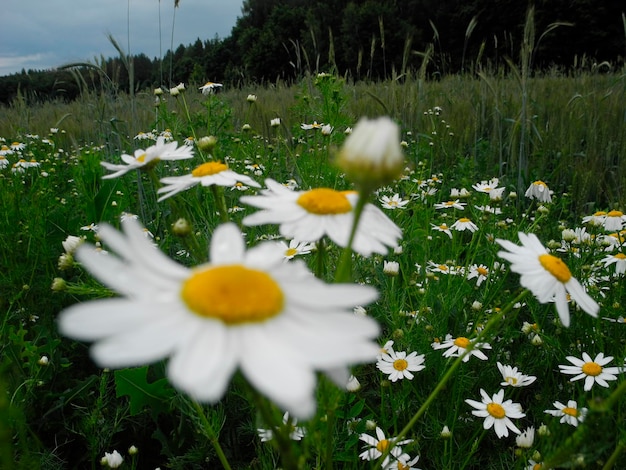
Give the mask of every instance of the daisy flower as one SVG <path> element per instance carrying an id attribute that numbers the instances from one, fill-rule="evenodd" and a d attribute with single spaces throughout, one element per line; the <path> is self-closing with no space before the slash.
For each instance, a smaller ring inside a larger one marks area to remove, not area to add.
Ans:
<path id="1" fill-rule="evenodd" d="M 227 165 L 223 163 L 214 161 L 209 161 L 198 166 L 189 174 L 181 176 L 169 177 L 162 178 L 160 181 L 164 186 L 158 189 L 157 193 L 162 194 L 157 201 L 160 202 L 172 196 L 199 184 L 206 187 L 214 185 L 219 186 L 231 187 L 239 182 L 243 183 L 249 186 L 260 187 L 258 183 L 248 176 L 237 173 L 229 169 Z"/>
<path id="2" fill-rule="evenodd" d="M 113 171 L 113 173 L 103 176 L 103 179 L 112 179 L 123 175 L 132 170 L 142 168 L 155 163 L 161 160 L 180 160 L 193 158 L 193 149 L 185 144 L 179 148 L 177 142 L 167 142 L 164 136 L 158 137 L 155 145 L 151 146 L 144 150 L 140 149 L 136 150 L 133 155 L 122 154 L 121 158 L 124 164 L 114 164 L 107 162 L 101 162 L 101 165 L 108 170 Z"/>
<path id="3" fill-rule="evenodd" d="M 10 162 L 6 158 L 4 155 L 0 155 L 0 170 L 5 168 L 10 165 Z"/>
<path id="4" fill-rule="evenodd" d="M 535 427 L 531 426 L 526 428 L 523 432 L 516 437 L 516 443 L 517 447 L 524 448 L 531 448 L 534 442 L 535 434 Z"/>
<path id="5" fill-rule="evenodd" d="M 499 180 L 498 178 L 493 178 L 488 181 L 482 181 L 471 186 L 477 191 L 484 193 L 489 193 L 494 190 L 499 189 L 505 189 L 503 188 L 498 188 Z"/>
<path id="6" fill-rule="evenodd" d="M 223 84 L 211 82 L 209 81 L 199 88 L 202 92 L 203 95 L 207 95 L 212 94 L 219 88 L 220 88 L 224 85 Z"/>
<path id="7" fill-rule="evenodd" d="M 570 321 L 567 293 L 586 312 L 595 318 L 600 307 L 586 292 L 580 283 L 572 275 L 566 264 L 558 258 L 549 254 L 534 234 L 525 234 L 520 232 L 518 236 L 523 246 L 516 245 L 509 241 L 499 239 L 495 239 L 506 251 L 499 251 L 497 255 L 511 262 L 511 270 L 521 275 L 520 284 L 531 291 L 540 303 L 546 303 L 554 300 L 558 314 L 563 325 L 568 328 Z"/>
<path id="8" fill-rule="evenodd" d="M 317 121 L 315 121 L 311 124 L 307 124 L 305 123 L 301 124 L 301 129 L 305 130 L 320 129 L 325 125 L 322 123 L 317 123 Z"/>
<path id="9" fill-rule="evenodd" d="M 376 434 L 376 438 L 368 434 L 364 433 L 359 436 L 359 439 L 365 442 L 369 446 L 358 456 L 363 460 L 371 461 L 380 458 L 393 443 L 393 448 L 383 461 L 381 468 L 388 468 L 392 458 L 398 458 L 403 454 L 401 446 L 405 445 L 412 442 L 412 440 L 408 439 L 396 442 L 396 438 L 386 438 L 384 433 L 381 428 L 377 426 L 375 430 Z"/>
<path id="10" fill-rule="evenodd" d="M 464 217 L 457 220 L 450 228 L 457 231 L 463 231 L 467 230 L 473 233 L 479 229 L 469 218 Z"/>
<path id="11" fill-rule="evenodd" d="M 400 209 L 404 209 L 406 205 L 411 201 L 400 198 L 399 194 L 395 194 L 391 197 L 383 195 L 379 201 L 381 202 L 382 208 L 391 210 Z"/>
<path id="12" fill-rule="evenodd" d="M 388 375 L 388 379 L 393 382 L 405 378 L 410 380 L 415 376 L 410 372 L 417 372 L 422 370 L 426 367 L 423 365 L 425 356 L 422 354 L 417 356 L 417 352 L 412 352 L 407 357 L 407 353 L 403 351 L 399 352 L 393 351 L 388 352 L 390 353 L 382 354 L 379 358 L 376 365 L 381 372 Z"/>
<path id="13" fill-rule="evenodd" d="M 600 261 L 604 264 L 605 269 L 606 268 L 613 264 L 615 265 L 615 274 L 618 275 L 626 273 L 626 254 L 620 252 L 616 254 L 612 255 L 608 255 Z"/>
<path id="14" fill-rule="evenodd" d="M 617 380 L 616 374 L 625 371 L 619 367 L 603 367 L 613 360 L 613 356 L 604 357 L 604 353 L 598 353 L 593 361 L 585 351 L 582 355 L 582 360 L 573 356 L 567 356 L 566 359 L 574 365 L 559 365 L 560 371 L 564 374 L 576 376 L 569 380 L 574 381 L 585 378 L 584 390 L 589 392 L 595 383 L 603 387 L 609 388 L 608 380 Z"/>
<path id="15" fill-rule="evenodd" d="M 491 345 L 488 343 L 476 343 L 475 340 L 471 340 L 465 337 L 460 337 L 454 338 L 448 333 L 445 338 L 444 342 L 435 342 L 431 344 L 432 348 L 436 350 L 441 349 L 446 349 L 443 354 L 444 357 L 458 357 L 465 354 L 470 344 L 474 343 L 472 349 L 463 357 L 463 362 L 469 361 L 470 357 L 474 356 L 482 360 L 487 360 L 487 356 L 479 349 L 491 349 Z"/>
<path id="16" fill-rule="evenodd" d="M 27 145 L 21 142 L 13 142 L 10 146 L 11 150 L 16 151 L 21 151 L 25 149 Z"/>
<path id="17" fill-rule="evenodd" d="M 279 241 L 277 242 L 283 251 L 284 257 L 287 260 L 293 259 L 295 256 L 300 255 L 310 254 L 312 250 L 315 250 L 316 248 L 315 244 L 308 243 L 295 240 L 290 240 L 288 245 L 285 241 Z"/>
<path id="18" fill-rule="evenodd" d="M 481 402 L 469 399 L 464 400 L 466 403 L 475 408 L 471 413 L 478 417 L 485 418 L 483 425 L 484 429 L 489 429 L 493 427 L 498 438 L 508 437 L 510 430 L 516 434 L 520 434 L 520 430 L 512 423 L 511 418 L 517 419 L 525 416 L 519 403 L 513 403 L 510 399 L 503 402 L 504 394 L 504 389 L 501 389 L 491 397 L 482 389 L 479 390 L 482 398 Z"/>
<path id="19" fill-rule="evenodd" d="M 499 215 L 503 214 L 501 209 L 496 207 L 491 207 L 490 205 L 486 205 L 484 206 L 474 206 L 476 209 L 482 212 L 490 213 L 495 215 Z"/>
<path id="20" fill-rule="evenodd" d="M 582 223 L 587 224 L 594 226 L 599 226 L 603 225 L 607 215 L 607 212 L 603 211 L 598 211 L 593 214 L 592 215 L 583 217 L 582 222 Z"/>
<path id="21" fill-rule="evenodd" d="M 607 213 L 602 225 L 606 231 L 620 231 L 626 221 L 626 216 L 621 211 L 617 210 L 612 210 Z"/>
<path id="22" fill-rule="evenodd" d="M 468 204 L 464 203 L 461 203 L 458 198 L 457 200 L 452 200 L 442 203 L 438 203 L 434 204 L 434 208 L 437 209 L 448 209 L 452 208 L 460 210 L 464 210 L 464 207 Z"/>
<path id="23" fill-rule="evenodd" d="M 392 461 L 386 469 L 387 470 L 422 470 L 419 468 L 414 466 L 419 460 L 419 455 L 412 459 L 408 453 L 402 453 L 401 455 L 397 456 L 395 460 Z"/>
<path id="24" fill-rule="evenodd" d="M 525 193 L 526 198 L 535 199 L 541 203 L 548 203 L 552 202 L 551 194 L 552 194 L 545 182 L 538 180 L 530 184 L 528 188 Z"/>
<path id="25" fill-rule="evenodd" d="M 476 279 L 476 285 L 479 286 L 487 279 L 489 274 L 489 270 L 486 266 L 481 264 L 480 265 L 474 264 L 469 267 L 469 271 L 467 274 L 467 280 Z"/>
<path id="26" fill-rule="evenodd" d="M 300 441 L 306 434 L 306 430 L 302 427 L 297 427 L 297 418 L 290 418 L 289 412 L 285 412 L 282 419 L 283 424 L 289 431 L 289 439 L 296 441 Z M 257 432 L 260 438 L 261 442 L 266 442 L 271 441 L 274 437 L 274 431 L 271 429 L 258 428 Z"/>
<path id="27" fill-rule="evenodd" d="M 450 239 L 452 239 L 452 234 L 450 228 L 447 224 L 443 223 L 439 225 L 431 224 L 432 229 L 437 231 L 442 232 L 449 236 Z"/>
<path id="28" fill-rule="evenodd" d="M 587 408 L 582 408 L 578 409 L 577 402 L 573 400 L 569 400 L 566 406 L 557 400 L 552 405 L 557 409 L 551 410 L 545 410 L 544 412 L 553 416 L 560 417 L 560 423 L 566 423 L 571 425 L 577 427 L 579 423 L 583 422 L 588 410 Z"/>
<path id="29" fill-rule="evenodd" d="M 504 365 L 497 361 L 497 366 L 499 370 L 502 375 L 503 381 L 501 384 L 502 386 L 523 387 L 527 386 L 533 383 L 538 378 L 535 376 L 531 376 L 523 374 L 519 371 L 517 367 L 513 367 L 508 365 Z"/>
<path id="30" fill-rule="evenodd" d="M 118 468 L 123 464 L 124 459 L 120 453 L 116 449 L 112 453 L 106 452 L 104 456 L 101 460 L 101 465 L 105 465 L 111 468 Z"/>
<path id="31" fill-rule="evenodd" d="M 293 238 L 306 242 L 314 242 L 326 235 L 335 243 L 342 247 L 347 246 L 354 218 L 353 210 L 359 195 L 351 191 L 339 191 L 327 188 L 319 188 L 306 191 L 293 191 L 270 179 L 266 179 L 267 189 L 257 196 L 243 196 L 240 201 L 263 210 L 245 217 L 242 221 L 244 225 L 280 224 L 280 234 L 286 238 Z M 368 202 L 363 210 L 353 243 L 352 249 L 364 256 L 369 256 L 373 253 L 386 254 L 389 247 L 396 247 L 401 236 L 401 230 L 379 209 Z"/>
<path id="32" fill-rule="evenodd" d="M 542 462 L 538 462 L 532 459 L 529 459 L 528 463 L 529 465 L 523 468 L 526 470 L 539 470 L 543 469 L 543 464 Z"/>
<path id="33" fill-rule="evenodd" d="M 166 376 L 174 386 L 201 402 L 216 403 L 224 395 L 233 374 L 239 369 L 252 386 L 282 408 L 298 418 L 310 418 L 316 409 L 315 388 L 317 371 L 324 371 L 340 386 L 344 387 L 349 375 L 347 365 L 375 361 L 379 348 L 373 340 L 379 333 L 379 327 L 373 319 L 352 314 L 354 305 L 368 304 L 377 298 L 376 290 L 368 286 L 344 284 L 327 284 L 317 279 L 302 262 L 284 263 L 283 253 L 274 242 L 263 242 L 247 251 L 241 231 L 232 223 L 221 225 L 214 231 L 210 247 L 210 262 L 191 269 L 173 261 L 157 249 L 145 238 L 140 224 L 133 219 L 122 222 L 123 234 L 107 225 L 100 228 L 99 236 L 113 254 L 101 256 L 85 244 L 77 248 L 76 257 L 87 270 L 122 297 L 102 299 L 77 304 L 61 312 L 58 322 L 61 333 L 75 339 L 95 342 L 91 349 L 92 358 L 100 367 L 121 368 L 144 365 L 169 357 Z"/>

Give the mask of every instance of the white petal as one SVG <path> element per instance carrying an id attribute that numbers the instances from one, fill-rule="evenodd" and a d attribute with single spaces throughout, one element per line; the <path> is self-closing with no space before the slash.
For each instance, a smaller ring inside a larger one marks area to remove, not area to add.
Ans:
<path id="1" fill-rule="evenodd" d="M 218 226 L 215 230 L 212 237 L 210 251 L 210 260 L 213 265 L 232 264 L 241 262 L 243 260 L 245 251 L 245 243 L 238 227 L 233 223 L 228 223 Z"/>

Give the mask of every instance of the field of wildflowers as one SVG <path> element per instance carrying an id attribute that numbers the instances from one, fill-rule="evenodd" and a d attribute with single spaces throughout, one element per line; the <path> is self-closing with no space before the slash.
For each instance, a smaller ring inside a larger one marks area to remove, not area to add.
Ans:
<path id="1" fill-rule="evenodd" d="M 548 163 L 532 152 L 536 129 L 523 136 L 514 124 L 500 156 L 476 152 L 490 133 L 474 140 L 473 152 L 454 143 L 469 134 L 447 108 L 454 96 L 427 104 L 418 129 L 415 116 L 376 95 L 382 109 L 359 110 L 351 87 L 333 75 L 319 73 L 297 90 L 292 106 L 263 101 L 263 93 L 217 93 L 220 84 L 155 90 L 141 128 L 125 135 L 121 125 L 139 127 L 138 121 L 114 123 L 101 141 L 81 142 L 57 120 L 43 135 L 24 128 L 2 137 L 0 153 L 1 238 L 0 468 L 267 469 L 473 469 L 624 468 L 626 464 L 626 321 L 624 317 L 626 260 L 623 179 L 613 174 L 613 189 L 586 200 L 566 184 L 582 181 L 556 171 L 574 167 L 582 155 L 562 155 Z M 527 167 L 509 155 L 525 141 L 532 157 Z M 624 141 L 611 141 L 606 148 L 624 149 Z M 624 130 L 610 134 L 624 140 Z"/>

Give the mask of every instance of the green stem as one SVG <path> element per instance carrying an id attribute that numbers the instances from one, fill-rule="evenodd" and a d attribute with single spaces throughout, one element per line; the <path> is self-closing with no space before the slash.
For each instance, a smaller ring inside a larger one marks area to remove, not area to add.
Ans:
<path id="1" fill-rule="evenodd" d="M 212 185 L 211 188 L 217 207 L 218 212 L 222 223 L 226 223 L 230 221 L 230 219 L 225 198 L 223 187 L 215 185 Z"/>
<path id="2" fill-rule="evenodd" d="M 232 470 L 230 465 L 220 445 L 216 434 L 211 424 L 207 418 L 205 414 L 204 410 L 200 404 L 193 400 L 192 402 L 195 409 L 202 423 L 205 434 L 209 439 L 217 454 L 218 458 L 222 464 L 225 470 Z"/>
<path id="3" fill-rule="evenodd" d="M 324 238 L 320 238 L 320 239 L 317 243 L 317 247 L 316 270 L 316 275 L 318 279 L 324 279 L 326 270 L 325 271 L 326 249 L 326 244 Z"/>
<path id="4" fill-rule="evenodd" d="M 359 191 L 359 197 L 355 208 L 354 209 L 354 218 L 347 246 L 343 249 L 335 275 L 335 283 L 350 282 L 352 277 L 352 246 L 357 230 L 359 221 L 368 198 L 370 192 L 364 191 Z"/>
<path id="5" fill-rule="evenodd" d="M 422 405 L 407 424 L 395 438 L 394 442 L 401 441 L 408 433 L 438 396 L 452 377 L 466 356 L 471 353 L 472 349 L 479 343 L 496 324 L 500 322 L 505 315 L 512 310 L 514 306 L 524 298 L 530 291 L 525 289 L 501 310 L 492 316 L 487 323 L 484 328 L 468 346 L 463 354 L 455 360 Z M 389 455 L 394 446 L 392 443 L 379 459 L 374 469 L 379 469 L 386 456 Z"/>

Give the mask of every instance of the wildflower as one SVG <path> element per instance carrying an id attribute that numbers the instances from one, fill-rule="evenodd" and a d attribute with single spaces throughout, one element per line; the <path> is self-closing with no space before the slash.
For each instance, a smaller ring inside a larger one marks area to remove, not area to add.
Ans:
<path id="1" fill-rule="evenodd" d="M 390 276 L 397 276 L 399 273 L 399 263 L 394 261 L 390 261 L 384 260 L 383 265 L 383 273 L 384 273 Z"/>
<path id="2" fill-rule="evenodd" d="M 503 187 L 499 187 L 501 188 L 495 188 L 488 192 L 491 201 L 500 201 L 503 199 L 503 195 L 505 188 Z"/>
<path id="3" fill-rule="evenodd" d="M 214 93 L 217 89 L 222 87 L 224 85 L 222 84 L 208 81 L 201 87 L 198 88 L 201 90 L 203 95 L 209 95 Z"/>
<path id="4" fill-rule="evenodd" d="M 468 218 L 463 217 L 463 218 L 458 219 L 450 228 L 457 231 L 463 231 L 467 230 L 473 233 L 474 232 L 478 230 L 478 227 Z"/>
<path id="5" fill-rule="evenodd" d="M 89 225 L 83 226 L 80 227 L 80 230 L 86 231 L 90 231 L 96 233 L 99 231 L 99 225 L 98 225 L 94 223 L 90 223 Z"/>
<path id="6" fill-rule="evenodd" d="M 498 438 L 507 437 L 510 430 L 516 434 L 520 434 L 520 430 L 514 425 L 510 418 L 521 418 L 525 416 L 519 403 L 514 403 L 510 400 L 503 401 L 504 395 L 504 389 L 500 390 L 490 398 L 488 394 L 482 389 L 479 390 L 482 397 L 482 403 L 468 398 L 464 401 L 476 409 L 471 412 L 474 416 L 485 418 L 483 425 L 484 429 L 489 429 L 493 426 Z"/>
<path id="7" fill-rule="evenodd" d="M 138 453 L 138 449 L 135 445 L 131 445 L 128 449 L 128 454 L 132 456 L 137 454 Z"/>
<path id="8" fill-rule="evenodd" d="M 363 118 L 357 123 L 352 132 L 346 139 L 337 158 L 337 164 L 346 174 L 349 180 L 355 183 L 357 187 L 369 189 L 376 188 L 393 181 L 401 175 L 404 165 L 404 157 L 400 143 L 400 130 L 397 124 L 387 117 L 382 117 L 374 120 Z"/>
<path id="9" fill-rule="evenodd" d="M 375 320 L 351 314 L 355 305 L 368 304 L 377 298 L 376 290 L 368 286 L 324 283 L 311 274 L 303 263 L 283 263 L 283 254 L 273 242 L 262 243 L 246 251 L 243 236 L 234 224 L 223 224 L 214 231 L 210 249 L 211 262 L 190 269 L 169 259 L 144 237 L 140 223 L 128 219 L 122 225 L 124 234 L 107 225 L 100 230 L 101 239 L 119 256 L 101 256 L 86 245 L 80 245 L 76 254 L 82 265 L 110 288 L 122 294 L 122 298 L 104 299 L 80 303 L 66 309 L 59 315 L 59 327 L 62 334 L 81 340 L 97 342 L 91 348 L 92 358 L 102 367 L 119 368 L 143 365 L 169 357 L 167 376 L 173 385 L 199 401 L 213 403 L 218 402 L 227 389 L 230 378 L 238 368 L 251 384 L 279 406 L 300 418 L 308 418 L 314 413 L 316 404 L 314 391 L 316 371 L 333 371 L 331 378 L 336 379 L 341 371 L 342 386 L 349 375 L 348 364 L 374 361 L 379 348 L 372 340 L 380 331 Z"/>
<path id="10" fill-rule="evenodd" d="M 193 158 L 193 149 L 185 144 L 179 148 L 177 142 L 165 142 L 165 137 L 159 136 L 157 140 L 156 144 L 145 149 L 139 149 L 134 152 L 134 156 L 124 154 L 120 157 L 125 164 L 114 164 L 107 162 L 101 162 L 101 165 L 114 173 L 103 176 L 103 179 L 111 179 L 121 176 L 134 169 L 140 169 L 152 165 L 161 160 L 180 160 Z"/>
<path id="11" fill-rule="evenodd" d="M 64 279 L 59 277 L 55 277 L 52 282 L 51 286 L 51 290 L 57 292 L 63 291 L 67 288 L 67 284 L 65 280 Z M 59 267 L 61 268 L 63 265 L 59 259 Z M 67 269 L 72 266 L 68 266 L 68 267 L 64 269 Z M 72 260 L 72 265 L 73 263 L 73 258 Z"/>
<path id="12" fill-rule="evenodd" d="M 422 354 L 417 356 L 417 352 L 412 352 L 407 356 L 406 352 L 402 352 L 390 351 L 389 353 L 385 353 L 380 356 L 376 365 L 378 369 L 385 374 L 387 374 L 390 381 L 395 382 L 400 379 L 406 379 L 410 380 L 415 376 L 410 372 L 417 372 L 422 370 L 426 367 L 423 365 L 425 356 Z"/>
<path id="13" fill-rule="evenodd" d="M 322 126 L 321 131 L 322 135 L 327 136 L 331 135 L 331 134 L 335 128 L 329 124 L 325 124 L 327 125 Z"/>
<path id="14" fill-rule="evenodd" d="M 80 237 L 69 235 L 62 243 L 64 250 L 67 254 L 74 254 L 75 250 L 85 241 L 85 237 Z"/>
<path id="15" fill-rule="evenodd" d="M 613 255 L 608 255 L 600 261 L 604 264 L 605 269 L 612 264 L 616 265 L 615 266 L 615 274 L 618 275 L 626 273 L 626 254 L 621 252 Z"/>
<path id="16" fill-rule="evenodd" d="M 447 349 L 443 354 L 444 357 L 458 357 L 464 355 L 463 362 L 469 361 L 470 357 L 474 356 L 482 360 L 487 360 L 487 356 L 479 349 L 491 349 L 491 345 L 488 343 L 475 343 L 475 339 L 471 340 L 465 337 L 460 337 L 454 338 L 449 334 L 447 334 L 444 343 L 435 342 L 430 345 L 436 350 L 439 349 Z M 471 344 L 473 347 L 466 355 L 466 352 Z"/>
<path id="17" fill-rule="evenodd" d="M 437 209 L 447 209 L 452 208 L 460 210 L 464 210 L 466 203 L 461 203 L 458 198 L 454 200 L 452 200 L 442 203 L 438 203 L 434 204 L 434 208 Z"/>
<path id="18" fill-rule="evenodd" d="M 471 186 L 477 191 L 484 193 L 489 193 L 494 190 L 499 189 L 505 189 L 503 188 L 497 188 L 499 182 L 499 178 L 493 178 L 488 181 L 482 181 Z"/>
<path id="19" fill-rule="evenodd" d="M 42 366 L 46 366 L 49 365 L 49 360 L 48 356 L 44 356 L 46 355 L 42 356 L 41 356 L 37 363 Z"/>
<path id="20" fill-rule="evenodd" d="M 171 96 L 176 97 L 180 94 L 180 91 L 178 87 L 173 87 L 172 89 L 171 87 L 169 91 Z"/>
<path id="21" fill-rule="evenodd" d="M 518 236 L 523 246 L 516 245 L 509 241 L 499 239 L 495 240 L 507 251 L 499 251 L 497 255 L 511 262 L 511 270 L 521 274 L 520 284 L 531 291 L 540 303 L 545 303 L 554 300 L 558 314 L 563 325 L 568 328 L 570 321 L 567 294 L 586 312 L 596 318 L 599 306 L 585 291 L 579 282 L 571 274 L 570 270 L 562 260 L 548 253 L 534 234 L 525 234 L 520 232 Z"/>
<path id="22" fill-rule="evenodd" d="M 557 409 L 553 410 L 545 410 L 544 412 L 553 416 L 560 417 L 560 423 L 566 423 L 571 425 L 577 427 L 579 423 L 583 422 L 588 410 L 587 408 L 582 408 L 578 409 L 577 402 L 573 400 L 569 400 L 566 406 L 557 400 L 552 405 Z"/>
<path id="23" fill-rule="evenodd" d="M 474 264 L 469 267 L 469 271 L 467 275 L 468 280 L 476 278 L 476 285 L 479 286 L 487 279 L 489 274 L 489 270 L 486 266 Z"/>
<path id="24" fill-rule="evenodd" d="M 165 177 L 160 180 L 163 186 L 157 190 L 157 193 L 163 195 L 158 199 L 158 203 L 178 193 L 188 189 L 198 184 L 206 187 L 214 185 L 227 187 L 232 186 L 238 182 L 242 182 L 250 186 L 259 187 L 261 186 L 249 177 L 230 170 L 226 164 L 219 162 L 212 161 L 201 164 L 197 167 L 189 174 L 181 176 L 169 177 Z"/>
<path id="25" fill-rule="evenodd" d="M 384 433 L 380 427 L 376 426 L 376 438 L 364 433 L 359 436 L 359 439 L 365 442 L 369 446 L 358 456 L 363 460 L 371 461 L 380 458 L 393 444 L 393 447 L 390 452 L 383 461 L 381 468 L 388 468 L 392 457 L 397 458 L 402 454 L 402 446 L 412 442 L 411 439 L 404 440 L 396 442 L 396 438 L 386 438 Z"/>
<path id="26" fill-rule="evenodd" d="M 383 195 L 380 199 L 381 204 L 382 208 L 391 210 L 400 209 L 404 209 L 409 202 L 409 200 L 405 200 L 400 197 L 399 194 L 395 194 L 391 197 L 385 196 Z"/>
<path id="27" fill-rule="evenodd" d="M 283 251 L 284 257 L 287 260 L 293 259 L 295 256 L 300 255 L 310 254 L 312 250 L 316 249 L 315 244 L 312 244 L 295 240 L 290 240 L 289 244 L 283 241 L 279 241 L 278 243 Z"/>
<path id="28" fill-rule="evenodd" d="M 499 215 L 503 213 L 501 209 L 496 207 L 492 207 L 488 205 L 484 205 L 486 206 L 474 206 L 476 209 L 482 212 L 490 213 L 495 215 Z"/>
<path id="29" fill-rule="evenodd" d="M 551 194 L 552 194 L 545 182 L 538 180 L 530 184 L 528 188 L 525 193 L 526 198 L 535 199 L 542 203 L 548 203 L 552 202 Z"/>
<path id="30" fill-rule="evenodd" d="M 245 203 L 263 209 L 246 217 L 242 221 L 244 225 L 252 226 L 273 223 L 280 224 L 280 232 L 283 237 L 308 242 L 314 242 L 326 235 L 335 243 L 342 247 L 347 246 L 354 217 L 353 209 L 356 204 L 358 196 L 354 191 L 339 191 L 327 188 L 319 188 L 306 191 L 293 191 L 270 179 L 266 179 L 268 189 L 257 196 L 243 196 L 240 200 Z M 373 253 L 386 254 L 388 247 L 396 247 L 401 236 L 401 230 L 374 205 L 367 203 L 363 210 L 354 239 L 352 249 L 364 256 L 369 256 Z"/>
<path id="31" fill-rule="evenodd" d="M 121 466 L 124 460 L 117 450 L 115 450 L 111 453 L 105 452 L 104 456 L 101 460 L 101 464 L 109 467 L 110 468 L 117 468 Z"/>
<path id="32" fill-rule="evenodd" d="M 516 438 L 516 445 L 521 448 L 531 448 L 534 442 L 535 430 L 534 426 L 530 426 L 519 435 Z"/>
<path id="33" fill-rule="evenodd" d="M 445 424 L 440 433 L 441 438 L 446 439 L 450 438 L 452 435 L 452 433 L 447 425 L 446 426 Z"/>
<path id="34" fill-rule="evenodd" d="M 594 226 L 599 226 L 603 225 L 607 215 L 607 212 L 603 211 L 598 211 L 591 215 L 592 216 L 587 216 L 583 217 L 582 222 L 582 223 L 587 224 Z"/>
<path id="35" fill-rule="evenodd" d="M 6 158 L 4 155 L 0 155 L 0 170 L 5 168 L 10 165 L 10 162 Z"/>
<path id="36" fill-rule="evenodd" d="M 27 145 L 21 142 L 13 142 L 10 146 L 11 150 L 19 152 L 25 149 Z"/>
<path id="37" fill-rule="evenodd" d="M 359 381 L 354 375 L 350 375 L 347 382 L 345 387 L 347 391 L 354 392 L 358 391 L 361 387 L 361 385 Z"/>
<path id="38" fill-rule="evenodd" d="M 508 365 L 504 365 L 497 361 L 497 366 L 501 374 L 502 374 L 503 382 L 501 382 L 501 386 L 523 387 L 527 386 L 533 383 L 537 378 L 536 376 L 525 375 L 518 371 L 518 367 L 512 367 Z"/>
<path id="39" fill-rule="evenodd" d="M 279 127 L 281 124 L 281 119 L 279 118 L 274 118 L 270 120 L 270 126 L 273 127 Z"/>
<path id="40" fill-rule="evenodd" d="M 526 470 L 541 470 L 543 467 L 543 463 L 541 462 L 537 462 L 537 461 L 533 459 L 529 459 L 528 463 L 529 465 L 523 468 Z"/>
<path id="41" fill-rule="evenodd" d="M 589 392 L 595 383 L 603 387 L 609 388 L 608 380 L 617 380 L 616 374 L 623 372 L 625 369 L 618 367 L 603 367 L 614 359 L 612 356 L 604 357 L 604 353 L 598 353 L 593 361 L 586 352 L 582 352 L 582 360 L 572 356 L 567 356 L 566 359 L 574 365 L 559 365 L 560 371 L 564 374 L 576 376 L 569 380 L 574 381 L 585 378 L 584 390 Z"/>
<path id="42" fill-rule="evenodd" d="M 301 124 L 301 129 L 306 130 L 315 130 L 320 129 L 325 125 L 322 123 L 317 123 L 317 121 L 315 121 L 311 124 L 304 124 L 306 123 Z"/>
<path id="43" fill-rule="evenodd" d="M 607 213 L 602 225 L 606 231 L 620 231 L 626 221 L 626 216 L 621 211 L 617 210 L 612 210 Z"/>
<path id="44" fill-rule="evenodd" d="M 395 461 L 392 461 L 386 469 L 393 470 L 397 469 L 400 470 L 422 470 L 414 466 L 419 460 L 419 455 L 412 459 L 411 459 L 410 455 L 406 453 L 402 453 L 401 455 L 397 456 Z"/>
<path id="45" fill-rule="evenodd" d="M 290 418 L 289 412 L 285 412 L 282 419 L 283 424 L 289 431 L 289 439 L 296 441 L 300 441 L 306 434 L 306 430 L 302 427 L 296 427 L 297 422 L 297 418 Z M 258 428 L 257 432 L 262 442 L 266 442 L 271 441 L 274 437 L 274 432 L 272 429 L 268 429 Z"/>
<path id="46" fill-rule="evenodd" d="M 253 94 L 248 94 L 247 99 L 246 97 L 247 102 L 251 103 L 255 103 L 257 100 L 257 95 Z"/>
<path id="47" fill-rule="evenodd" d="M 449 226 L 448 226 L 444 223 L 443 223 L 439 225 L 431 224 L 432 229 L 435 230 L 442 232 L 449 236 L 450 239 L 452 239 L 452 234 Z"/>

